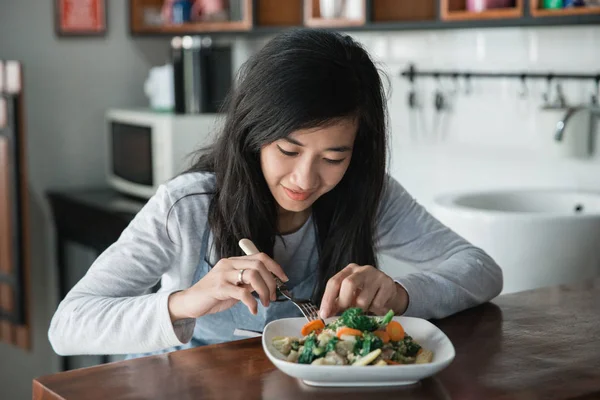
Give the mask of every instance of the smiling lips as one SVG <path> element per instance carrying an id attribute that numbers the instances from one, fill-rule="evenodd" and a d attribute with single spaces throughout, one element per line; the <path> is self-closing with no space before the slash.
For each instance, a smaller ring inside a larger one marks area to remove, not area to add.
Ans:
<path id="1" fill-rule="evenodd" d="M 299 192 L 291 190 L 285 187 L 283 187 L 285 192 L 289 198 L 295 201 L 303 201 L 309 198 L 311 194 L 311 192 Z"/>

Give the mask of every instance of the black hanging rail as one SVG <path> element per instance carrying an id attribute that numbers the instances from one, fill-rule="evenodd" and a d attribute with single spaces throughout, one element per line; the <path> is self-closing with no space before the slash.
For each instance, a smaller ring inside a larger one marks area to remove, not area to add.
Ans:
<path id="1" fill-rule="evenodd" d="M 401 76 L 406 78 L 413 83 L 416 77 L 449 78 L 455 78 L 453 79 L 463 78 L 468 80 L 474 78 L 512 78 L 524 80 L 533 79 L 546 79 L 547 81 L 558 80 L 591 80 L 595 81 L 597 85 L 600 84 L 600 72 L 596 74 L 560 73 L 521 72 L 484 72 L 466 71 L 418 70 L 414 65 L 410 65 L 407 69 L 401 72 Z"/>

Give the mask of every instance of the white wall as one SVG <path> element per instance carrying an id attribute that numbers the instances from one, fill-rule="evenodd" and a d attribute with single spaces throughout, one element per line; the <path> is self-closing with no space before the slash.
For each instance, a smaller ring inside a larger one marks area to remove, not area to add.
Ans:
<path id="1" fill-rule="evenodd" d="M 572 120 L 565 131 L 565 140 L 561 144 L 553 140 L 556 123 L 565 111 L 542 111 L 542 94 L 548 89 L 545 80 L 527 82 L 528 92 L 526 97 L 520 97 L 521 81 L 508 79 L 472 81 L 472 94 L 465 95 L 465 81 L 459 81 L 458 94 L 450 97 L 452 110 L 442 114 L 433 113 L 433 92 L 437 85 L 433 79 L 421 79 L 416 90 L 422 105 L 421 111 L 410 110 L 405 106 L 409 87 L 407 80 L 397 75 L 410 62 L 423 69 L 467 69 L 487 71 L 522 71 L 600 73 L 600 27 L 544 28 L 471 30 L 416 33 L 397 33 L 391 36 L 373 35 L 360 38 L 379 60 L 383 61 L 391 76 L 393 89 L 390 102 L 391 130 L 393 141 L 392 173 L 424 204 L 431 204 L 433 197 L 441 192 L 504 187 L 528 187 L 567 186 L 600 190 L 600 151 L 589 159 L 585 153 L 589 115 L 582 113 Z M 574 104 L 586 103 L 595 89 L 592 82 L 569 82 L 562 82 L 568 100 Z M 452 80 L 441 80 L 444 92 L 452 92 L 456 86 Z"/>
<path id="2" fill-rule="evenodd" d="M 107 37 L 78 39 L 55 37 L 53 21 L 53 1 L 21 0 L 0 0 L 0 59 L 16 59 L 24 63 L 27 137 L 27 152 L 31 199 L 32 267 L 32 297 L 33 349 L 30 353 L 0 343 L 0 398 L 4 400 L 31 398 L 32 379 L 37 376 L 54 373 L 58 370 L 58 358 L 51 349 L 47 339 L 48 326 L 57 303 L 53 225 L 44 192 L 50 188 L 87 187 L 103 184 L 105 150 L 103 113 L 106 108 L 116 106 L 138 106 L 146 104 L 142 87 L 150 66 L 162 63 L 167 59 L 168 38 L 131 39 L 128 31 L 126 3 L 121 0 L 109 0 L 108 31 Z"/>

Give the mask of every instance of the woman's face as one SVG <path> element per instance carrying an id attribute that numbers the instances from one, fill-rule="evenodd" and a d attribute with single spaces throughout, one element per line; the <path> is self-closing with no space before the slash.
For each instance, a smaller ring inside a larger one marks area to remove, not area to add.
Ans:
<path id="1" fill-rule="evenodd" d="M 265 146 L 261 149 L 261 165 L 264 176 L 272 194 L 281 208 L 291 212 L 299 212 L 307 210 L 319 197 L 333 189 L 341 180 L 349 166 L 358 125 L 356 118 L 348 118 L 325 127 L 294 131 L 287 137 Z"/>

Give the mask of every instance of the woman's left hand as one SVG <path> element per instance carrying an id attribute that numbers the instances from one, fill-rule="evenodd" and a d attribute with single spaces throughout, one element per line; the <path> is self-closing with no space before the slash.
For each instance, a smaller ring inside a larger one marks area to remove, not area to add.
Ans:
<path id="1" fill-rule="evenodd" d="M 404 288 L 387 275 L 370 265 L 360 266 L 356 264 L 350 264 L 331 278 L 327 283 L 320 307 L 320 313 L 322 318 L 330 317 L 350 307 L 360 307 L 366 312 L 371 312 L 377 315 L 383 315 L 391 309 L 397 314 L 402 314 L 408 306 L 408 294 Z"/>

